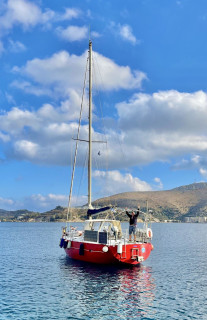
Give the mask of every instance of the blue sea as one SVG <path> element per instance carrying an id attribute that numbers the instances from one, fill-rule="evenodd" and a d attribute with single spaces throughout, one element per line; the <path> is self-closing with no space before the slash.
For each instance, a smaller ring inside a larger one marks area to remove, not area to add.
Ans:
<path id="1" fill-rule="evenodd" d="M 139 267 L 106 267 L 73 261 L 66 257 L 64 250 L 59 248 L 59 241 L 61 234 L 61 227 L 64 223 L 0 223 L 0 320 L 24 319 L 34 320 L 71 319 L 110 319 L 183 319 L 207 319 L 207 224 L 173 224 L 157 223 L 152 226 L 154 235 L 153 242 L 154 248 L 149 259 Z"/>

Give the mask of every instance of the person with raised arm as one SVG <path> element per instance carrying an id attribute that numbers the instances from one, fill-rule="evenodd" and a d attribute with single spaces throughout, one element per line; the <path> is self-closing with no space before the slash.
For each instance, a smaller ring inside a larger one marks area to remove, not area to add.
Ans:
<path id="1" fill-rule="evenodd" d="M 136 242 L 136 231 L 137 219 L 139 215 L 140 211 L 140 206 L 138 206 L 136 214 L 135 213 L 133 210 L 130 214 L 127 208 L 126 209 L 126 213 L 129 218 L 129 241 L 132 241 L 132 233 L 134 237 L 134 242 Z"/>

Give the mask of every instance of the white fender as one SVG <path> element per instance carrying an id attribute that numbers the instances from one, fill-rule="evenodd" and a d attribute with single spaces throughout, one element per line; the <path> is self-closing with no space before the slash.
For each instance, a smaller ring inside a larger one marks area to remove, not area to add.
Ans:
<path id="1" fill-rule="evenodd" d="M 147 236 L 148 238 L 152 238 L 153 237 L 153 233 L 151 228 L 147 228 L 147 232 L 146 230 Z"/>
<path id="2" fill-rule="evenodd" d="M 120 242 L 117 247 L 117 252 L 118 254 L 122 254 L 122 244 Z"/>
<path id="3" fill-rule="evenodd" d="M 106 246 L 105 245 L 102 249 L 102 251 L 106 253 L 107 251 L 108 253 L 108 247 Z"/>

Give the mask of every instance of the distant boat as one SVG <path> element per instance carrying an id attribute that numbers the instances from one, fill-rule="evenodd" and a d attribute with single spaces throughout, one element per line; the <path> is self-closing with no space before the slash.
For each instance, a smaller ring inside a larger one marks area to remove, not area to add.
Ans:
<path id="1" fill-rule="evenodd" d="M 116 209 L 109 206 L 104 208 L 94 209 L 91 200 L 91 181 L 92 159 L 92 42 L 89 40 L 89 123 L 89 133 L 88 142 L 89 146 L 88 169 L 88 205 L 87 218 L 83 230 L 80 231 L 69 225 L 68 221 L 70 208 L 76 158 L 77 154 L 77 145 L 79 138 L 79 129 L 76 144 L 76 148 L 73 171 L 72 175 L 68 209 L 67 224 L 62 231 L 62 236 L 60 242 L 60 247 L 63 248 L 68 256 L 73 259 L 99 264 L 116 264 L 118 263 L 132 265 L 136 265 L 148 258 L 154 246 L 151 244 L 152 234 L 152 230 L 148 226 L 147 222 L 145 223 L 143 228 L 136 231 L 136 242 L 130 242 L 128 233 L 123 234 L 121 222 L 115 218 L 116 214 Z M 105 215 L 104 219 L 93 218 L 93 216 L 97 216 L 101 213 Z M 108 218 L 112 215 L 112 219 Z M 79 122 L 79 127 L 80 129 L 80 120 Z"/>

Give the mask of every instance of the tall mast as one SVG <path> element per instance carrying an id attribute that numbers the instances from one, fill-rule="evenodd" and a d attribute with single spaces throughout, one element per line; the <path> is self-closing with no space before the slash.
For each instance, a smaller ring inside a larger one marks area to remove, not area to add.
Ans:
<path id="1" fill-rule="evenodd" d="M 89 149 L 88 168 L 88 205 L 89 209 L 92 208 L 91 199 L 91 180 L 92 162 L 92 42 L 90 39 L 89 44 Z"/>

